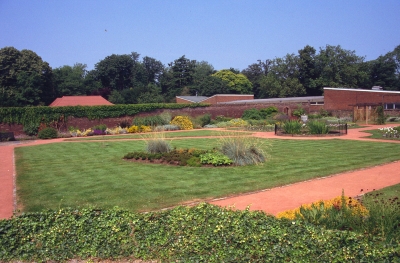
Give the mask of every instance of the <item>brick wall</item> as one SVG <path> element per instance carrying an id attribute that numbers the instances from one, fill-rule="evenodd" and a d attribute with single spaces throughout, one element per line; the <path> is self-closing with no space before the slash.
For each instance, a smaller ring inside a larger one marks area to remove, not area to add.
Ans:
<path id="1" fill-rule="evenodd" d="M 400 92 L 396 93 L 391 93 L 383 91 L 367 90 L 369 91 L 364 90 L 330 89 L 324 89 L 324 104 L 325 110 L 330 111 L 352 111 L 354 106 L 358 104 L 371 104 L 394 103 L 400 103 Z"/>
<path id="2" fill-rule="evenodd" d="M 253 108 L 259 109 L 266 108 L 270 106 L 276 106 L 279 111 L 283 112 L 289 108 L 289 114 L 298 107 L 299 103 L 262 103 L 258 104 L 248 103 L 242 104 L 233 104 L 213 105 L 209 107 L 189 108 L 172 110 L 158 110 L 150 112 L 138 114 L 134 116 L 128 116 L 116 118 L 108 118 L 100 120 L 90 120 L 86 118 L 79 118 L 69 117 L 66 123 L 59 126 L 60 131 L 68 131 L 68 127 L 77 127 L 80 129 L 87 129 L 99 124 L 105 124 L 109 127 L 115 127 L 124 120 L 132 121 L 134 117 L 138 117 L 161 114 L 164 111 L 170 112 L 172 116 L 183 115 L 188 115 L 194 117 L 206 114 L 210 114 L 212 118 L 221 115 L 236 118 L 240 118 L 245 110 Z M 14 132 L 15 136 L 23 134 L 23 125 L 16 125 L 0 124 L 0 130 Z M 310 105 L 307 103 L 302 103 L 302 106 L 308 114 L 318 112 L 324 105 Z"/>

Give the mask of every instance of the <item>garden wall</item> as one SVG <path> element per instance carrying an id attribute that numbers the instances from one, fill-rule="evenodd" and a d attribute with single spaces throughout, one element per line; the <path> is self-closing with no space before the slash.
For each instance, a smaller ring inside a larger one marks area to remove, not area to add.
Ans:
<path id="1" fill-rule="evenodd" d="M 231 105 L 227 104 L 219 105 L 214 105 L 206 107 L 175 109 L 161 109 L 150 112 L 141 113 L 131 116 L 127 116 L 115 118 L 108 118 L 96 120 L 90 120 L 87 118 L 81 118 L 69 117 L 65 123 L 60 123 L 57 128 L 61 131 L 67 132 L 69 127 L 73 126 L 83 130 L 99 124 L 106 124 L 108 128 L 115 127 L 124 120 L 128 119 L 130 122 L 135 117 L 154 115 L 159 114 L 165 111 L 170 112 L 172 116 L 183 115 L 187 115 L 195 117 L 200 115 L 209 114 L 214 118 L 221 115 L 236 118 L 240 118 L 245 110 L 253 108 L 261 109 L 271 106 L 277 107 L 279 111 L 289 113 L 289 114 L 301 104 L 306 113 L 315 113 L 322 109 L 324 105 L 309 105 L 309 103 L 269 103 L 267 104 L 263 103 L 257 104 L 251 103 L 237 104 Z M 0 131 L 13 132 L 16 136 L 24 134 L 22 125 L 18 124 L 14 124 L 10 125 L 1 123 L 0 126 Z M 288 108 L 290 112 L 287 112 Z"/>

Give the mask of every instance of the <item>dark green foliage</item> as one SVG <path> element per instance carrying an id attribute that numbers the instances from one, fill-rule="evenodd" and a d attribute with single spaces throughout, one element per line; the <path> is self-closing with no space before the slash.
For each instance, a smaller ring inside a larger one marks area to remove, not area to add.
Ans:
<path id="1" fill-rule="evenodd" d="M 28 122 L 24 124 L 23 129 L 23 130 L 27 135 L 32 136 L 36 135 L 38 134 L 39 124 L 37 123 L 32 122 Z"/>
<path id="2" fill-rule="evenodd" d="M 299 117 L 305 114 L 305 112 L 304 108 L 300 105 L 298 105 L 296 111 L 295 109 L 292 113 L 293 116 Z"/>
<path id="3" fill-rule="evenodd" d="M 66 209 L 26 214 L 7 220 L 0 220 L 0 261 L 63 261 L 74 258 L 87 259 L 91 258 L 110 259 L 129 257 L 145 260 L 158 260 L 164 262 L 366 262 L 395 262 L 400 255 L 398 242 L 385 243 L 380 235 L 359 234 L 348 231 L 328 230 L 298 221 L 280 220 L 258 211 L 252 212 L 227 209 L 207 204 L 200 204 L 193 207 L 177 207 L 167 211 L 137 214 L 117 209 L 103 210 L 91 208 L 87 209 Z"/>
<path id="4" fill-rule="evenodd" d="M 169 124 L 169 123 L 165 121 L 165 119 L 158 115 L 151 115 L 153 116 L 139 117 L 135 117 L 132 122 L 132 125 L 139 126 L 143 125 L 148 126 L 157 126 Z"/>
<path id="5" fill-rule="evenodd" d="M 362 223 L 355 226 L 354 225 L 354 229 L 362 230 L 359 232 L 367 232 L 373 234 L 385 236 L 387 241 L 398 240 L 400 239 L 400 202 L 398 197 L 384 198 L 381 193 L 376 193 L 372 192 L 365 195 L 362 200 L 363 205 L 368 209 L 369 213 L 368 218 L 364 219 Z"/>
<path id="6" fill-rule="evenodd" d="M 167 153 L 171 151 L 172 149 L 172 148 L 171 144 L 167 141 L 163 139 L 151 139 L 146 142 L 146 151 L 149 153 Z"/>
<path id="7" fill-rule="evenodd" d="M 261 116 L 260 111 L 254 108 L 253 109 L 249 109 L 244 111 L 241 118 L 245 120 L 250 120 L 248 119 L 257 120 L 261 120 L 262 118 L 262 114 Z"/>
<path id="8" fill-rule="evenodd" d="M 38 138 L 41 139 L 51 139 L 56 138 L 58 137 L 58 133 L 57 130 L 51 127 L 47 127 L 38 132 Z"/>
<path id="9" fill-rule="evenodd" d="M 311 120 L 307 122 L 307 124 L 309 131 L 310 134 L 328 134 L 329 132 L 329 126 L 323 121 Z"/>
<path id="10" fill-rule="evenodd" d="M 271 107 L 264 108 L 259 110 L 255 108 L 249 109 L 244 111 L 242 117 L 240 118 L 247 120 L 262 120 L 272 116 L 272 114 L 278 112 L 278 109 L 274 106 L 269 106 Z"/>
<path id="11" fill-rule="evenodd" d="M 203 127 L 208 124 L 210 124 L 211 120 L 211 114 L 205 114 L 201 116 L 200 117 L 199 119 L 201 123 L 200 122 L 201 127 Z"/>
<path id="12" fill-rule="evenodd" d="M 234 118 L 223 116 L 224 115 L 220 115 L 216 116 L 214 120 L 211 121 L 211 124 L 215 124 L 221 122 L 226 122 L 231 120 Z"/>
<path id="13" fill-rule="evenodd" d="M 266 108 L 260 109 L 260 113 L 264 119 L 265 118 L 270 116 L 274 113 L 277 113 L 278 111 L 278 109 L 274 106 L 270 106 Z"/>
<path id="14" fill-rule="evenodd" d="M 200 160 L 200 156 L 208 152 L 208 151 L 204 150 L 190 149 L 174 149 L 168 152 L 160 152 L 156 153 L 142 152 L 132 152 L 125 155 L 123 159 L 150 160 L 148 161 L 155 160 L 161 160 L 162 163 L 179 165 L 182 166 L 201 166 Z"/>
<path id="15" fill-rule="evenodd" d="M 122 128 L 129 128 L 131 125 L 131 121 L 129 119 L 125 119 L 123 120 L 119 123 L 119 126 Z"/>
<path id="16" fill-rule="evenodd" d="M 57 107 L 8 107 L 0 108 L 0 123 L 9 124 L 24 124 L 24 131 L 34 135 L 37 134 L 37 130 L 41 122 L 42 123 L 49 124 L 53 122 L 57 122 L 61 119 L 66 120 L 70 117 L 81 118 L 86 117 L 91 120 L 98 119 L 122 117 L 123 116 L 131 116 L 143 112 L 150 112 L 159 109 L 177 109 L 188 108 L 205 107 L 210 106 L 207 104 L 169 104 L 141 104 L 123 105 L 101 106 L 79 106 Z"/>
<path id="17" fill-rule="evenodd" d="M 294 120 L 292 121 L 286 121 L 283 125 L 282 127 L 285 133 L 288 134 L 300 134 L 301 132 L 302 124 L 299 122 Z"/>
<path id="18" fill-rule="evenodd" d="M 375 110 L 377 115 L 376 122 L 376 124 L 385 124 L 385 117 L 384 113 L 383 106 L 378 106 Z"/>

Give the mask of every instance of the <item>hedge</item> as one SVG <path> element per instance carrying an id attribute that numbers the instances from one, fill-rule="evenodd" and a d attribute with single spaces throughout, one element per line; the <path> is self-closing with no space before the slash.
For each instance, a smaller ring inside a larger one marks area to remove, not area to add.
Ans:
<path id="1" fill-rule="evenodd" d="M 49 211 L 23 214 L 8 220 L 0 220 L 0 260 L 7 261 L 17 260 L 41 262 L 48 261 L 65 261 L 69 259 L 107 259 L 126 258 L 148 260 L 155 259 L 164 262 L 398 262 L 400 255 L 399 242 L 385 243 L 382 237 L 345 231 L 323 229 L 303 222 L 275 218 L 259 211 L 255 212 L 232 210 L 207 204 L 200 204 L 193 207 L 180 207 L 160 212 L 152 212 L 143 214 L 133 213 L 116 208 L 108 210 L 102 210 L 93 208 L 79 209 L 66 208 L 58 211 Z"/>
<path id="2" fill-rule="evenodd" d="M 56 107 L 38 106 L 40 107 L 6 107 L 0 108 L 0 123 L 9 124 L 21 124 L 23 125 L 32 123 L 38 125 L 44 123 L 48 124 L 52 122 L 57 122 L 61 120 L 67 120 L 68 117 L 72 117 L 81 118 L 86 117 L 89 119 L 97 119 L 112 118 L 124 116 L 131 116 L 143 112 L 148 112 L 160 109 L 180 109 L 185 108 L 208 107 L 210 104 L 187 104 L 165 103 L 159 104 L 139 104 L 96 106 L 78 106 Z"/>

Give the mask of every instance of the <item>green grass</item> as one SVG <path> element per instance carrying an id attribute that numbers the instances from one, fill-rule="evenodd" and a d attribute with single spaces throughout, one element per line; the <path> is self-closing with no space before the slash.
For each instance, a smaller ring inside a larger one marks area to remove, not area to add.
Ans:
<path id="1" fill-rule="evenodd" d="M 377 139 L 386 140 L 393 140 L 400 141 L 400 138 L 396 138 L 384 137 L 383 136 L 382 132 L 377 129 L 373 129 L 375 130 L 366 130 L 362 132 L 370 133 L 371 135 L 364 137 L 367 138 Z"/>
<path id="2" fill-rule="evenodd" d="M 382 193 L 382 197 L 385 198 L 387 198 L 400 197 L 400 184 L 398 184 L 396 185 L 391 186 L 378 190 L 371 192 L 374 193 Z"/>
<path id="3" fill-rule="evenodd" d="M 191 131 L 164 132 L 165 138 L 173 138 L 178 137 L 176 138 L 185 137 L 191 137 L 214 136 L 220 136 L 221 134 L 228 133 L 230 133 L 226 131 L 204 130 L 189 130 Z M 142 133 L 140 134 L 131 134 L 107 136 L 96 136 L 84 137 L 65 139 L 68 141 L 84 141 L 107 140 L 130 139 L 141 139 L 149 137 L 153 133 Z M 248 133 L 246 134 L 250 134 L 252 133 Z"/>
<path id="4" fill-rule="evenodd" d="M 400 144 L 338 140 L 275 140 L 268 140 L 269 146 L 264 149 L 271 157 L 264 165 L 254 166 L 213 168 L 165 166 L 156 164 L 144 164 L 125 161 L 121 158 L 128 152 L 143 150 L 145 146 L 144 141 L 138 141 L 67 143 L 68 142 L 16 148 L 18 197 L 25 211 L 37 211 L 68 206 L 72 207 L 93 205 L 104 208 L 116 206 L 133 211 L 147 211 L 175 205 L 186 201 L 219 197 L 268 188 L 374 165 L 399 160 Z M 171 145 L 181 148 L 213 149 L 218 143 L 218 139 L 197 138 L 173 140 Z"/>

